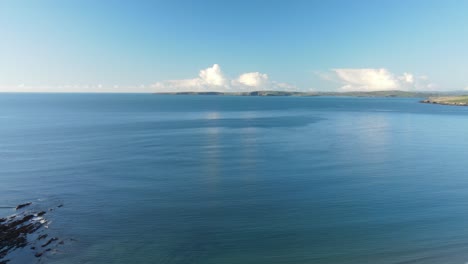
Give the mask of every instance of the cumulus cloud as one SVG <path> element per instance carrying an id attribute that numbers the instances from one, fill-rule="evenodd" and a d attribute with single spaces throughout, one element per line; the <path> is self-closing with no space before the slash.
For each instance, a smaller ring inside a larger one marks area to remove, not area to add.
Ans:
<path id="1" fill-rule="evenodd" d="M 351 90 L 355 89 L 362 90 L 389 90 L 396 89 L 398 85 L 397 81 L 391 73 L 385 69 L 335 69 L 334 71 L 339 79 L 343 81 L 344 85 L 342 88 L 344 90 Z"/>
<path id="2" fill-rule="evenodd" d="M 222 92 L 271 90 L 291 90 L 295 89 L 295 86 L 285 83 L 281 83 L 270 80 L 268 75 L 260 72 L 252 72 L 244 73 L 233 79 L 226 77 L 218 64 L 214 64 L 213 66 L 202 70 L 200 70 L 198 77 L 191 79 L 170 80 L 154 83 L 153 88 L 158 92 L 172 92 L 191 91 L 202 92 L 213 91 Z"/>
<path id="3" fill-rule="evenodd" d="M 215 64 L 210 68 L 208 68 L 200 71 L 200 75 L 199 73 L 200 78 L 205 84 L 213 86 L 225 86 L 226 84 L 226 79 L 220 68 L 219 64 Z"/>
<path id="4" fill-rule="evenodd" d="M 247 86 L 252 87 L 260 87 L 265 85 L 268 84 L 269 78 L 267 74 L 263 74 L 258 72 L 251 72 L 249 73 L 245 73 L 240 75 L 237 79 L 233 81 L 233 84 L 236 85 L 238 84 Z"/>
<path id="5" fill-rule="evenodd" d="M 416 76 L 410 73 L 404 73 L 400 76 L 397 75 L 384 68 L 377 69 L 369 68 L 359 68 L 355 69 L 351 68 L 342 68 L 338 69 L 333 69 L 331 73 L 320 74 L 323 79 L 336 81 L 342 85 L 340 90 L 347 91 L 374 91 L 397 90 L 432 90 L 437 87 L 428 81 L 426 76 Z"/>
<path id="6" fill-rule="evenodd" d="M 182 89 L 186 89 L 186 91 L 198 91 L 211 90 L 213 91 L 226 89 L 228 83 L 219 65 L 215 63 L 213 66 L 202 70 L 199 73 L 199 77 L 191 79 L 171 80 L 156 83 L 152 86 L 158 91 L 167 92 L 174 91 L 178 91 Z"/>

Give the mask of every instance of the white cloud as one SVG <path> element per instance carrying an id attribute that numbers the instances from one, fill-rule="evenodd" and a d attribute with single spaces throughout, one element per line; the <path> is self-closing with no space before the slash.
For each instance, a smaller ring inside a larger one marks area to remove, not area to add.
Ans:
<path id="1" fill-rule="evenodd" d="M 218 64 L 214 64 L 212 67 L 204 69 L 199 72 L 199 77 L 191 79 L 171 80 L 156 83 L 152 86 L 158 91 L 165 92 L 175 91 L 179 91 L 185 89 L 185 91 L 201 91 L 208 90 L 215 91 L 222 90 L 227 88 L 227 81 Z"/>
<path id="2" fill-rule="evenodd" d="M 245 91 L 270 90 L 290 90 L 295 89 L 295 86 L 285 83 L 279 83 L 274 81 L 270 81 L 268 75 L 260 72 L 253 72 L 243 73 L 234 79 L 230 79 L 225 76 L 218 64 L 214 64 L 213 66 L 199 71 L 199 77 L 191 79 L 171 80 L 155 83 L 153 86 L 156 92 L 174 92 L 189 91 L 204 92 L 211 91 L 224 92 Z"/>
<path id="3" fill-rule="evenodd" d="M 265 85 L 268 84 L 269 80 L 268 81 L 269 78 L 267 74 L 263 74 L 258 72 L 252 72 L 248 73 L 245 73 L 240 75 L 233 83 L 235 84 L 239 84 L 251 87 L 260 87 Z"/>
<path id="4" fill-rule="evenodd" d="M 362 90 L 389 90 L 396 89 L 398 86 L 397 81 L 391 73 L 385 69 L 335 69 L 334 71 L 337 75 L 344 83 L 343 90 L 351 90 L 355 89 Z"/>
<path id="5" fill-rule="evenodd" d="M 333 80 L 338 82 L 342 85 L 340 90 L 347 91 L 373 91 L 396 90 L 433 90 L 437 88 L 434 84 L 428 82 L 427 76 L 415 76 L 410 73 L 404 73 L 400 76 L 396 75 L 385 68 L 376 69 L 370 68 L 359 68 L 355 69 L 345 68 L 333 69 L 331 74 L 321 74 L 320 76 L 326 80 Z"/>
<path id="6" fill-rule="evenodd" d="M 199 73 L 200 78 L 205 84 L 215 86 L 222 86 L 226 85 L 226 79 L 223 74 L 218 64 L 214 64 L 211 68 L 208 68 L 200 71 L 200 75 Z"/>
<path id="7" fill-rule="evenodd" d="M 403 74 L 404 75 L 400 77 L 401 80 L 408 83 L 414 83 L 414 78 L 413 74 L 407 73 L 406 72 Z"/>

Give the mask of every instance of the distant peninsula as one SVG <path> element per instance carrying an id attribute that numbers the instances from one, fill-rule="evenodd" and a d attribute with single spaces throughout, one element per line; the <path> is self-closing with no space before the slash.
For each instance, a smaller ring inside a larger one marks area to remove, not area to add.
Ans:
<path id="1" fill-rule="evenodd" d="M 200 95 L 223 96 L 294 96 L 298 97 L 319 96 L 340 96 L 363 97 L 387 97 L 410 98 L 427 98 L 437 96 L 446 95 L 442 93 L 432 92 L 413 92 L 405 91 L 393 90 L 391 91 L 380 91 L 358 92 L 309 92 L 287 91 L 263 91 L 241 92 L 183 92 L 161 93 L 157 93 L 155 94 L 174 95 Z"/>
<path id="2" fill-rule="evenodd" d="M 464 106 L 468 106 L 468 95 L 463 95 L 459 96 L 453 96 L 433 97 L 429 97 L 428 99 L 421 101 L 422 103 L 437 104 L 445 105 Z"/>

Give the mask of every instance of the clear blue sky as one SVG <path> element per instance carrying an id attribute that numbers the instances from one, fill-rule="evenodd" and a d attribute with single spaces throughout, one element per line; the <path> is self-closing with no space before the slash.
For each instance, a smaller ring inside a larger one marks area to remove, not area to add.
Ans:
<path id="1" fill-rule="evenodd" d="M 363 89 L 420 89 L 461 90 L 468 87 L 468 1 L 401 1 L 397 0 L 379 1 L 292 1 L 243 0 L 229 1 L 212 0 L 186 1 L 175 0 L 159 1 L 78 1 L 2 0 L 0 7 L 0 90 L 21 90 L 25 86 L 32 90 L 45 91 L 50 87 L 67 91 L 105 87 L 110 91 L 138 91 L 148 89 L 157 82 L 161 88 L 178 90 L 184 85 L 200 89 L 263 89 L 285 87 L 277 83 L 289 83 L 288 89 L 318 90 Z M 210 81 L 198 74 L 204 69 L 215 78 L 222 74 L 222 81 Z M 184 79 L 189 82 L 177 82 Z"/>

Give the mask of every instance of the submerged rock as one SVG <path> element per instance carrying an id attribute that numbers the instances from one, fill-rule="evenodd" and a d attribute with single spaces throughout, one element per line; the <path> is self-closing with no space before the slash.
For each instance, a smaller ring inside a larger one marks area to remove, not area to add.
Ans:
<path id="1" fill-rule="evenodd" d="M 32 204 L 33 203 L 30 202 L 22 204 L 16 206 L 16 210 L 18 210 L 28 206 Z"/>
<path id="2" fill-rule="evenodd" d="M 52 243 L 53 242 L 58 240 L 59 239 L 55 237 L 50 239 L 45 243 L 45 244 L 40 247 L 46 247 Z"/>

